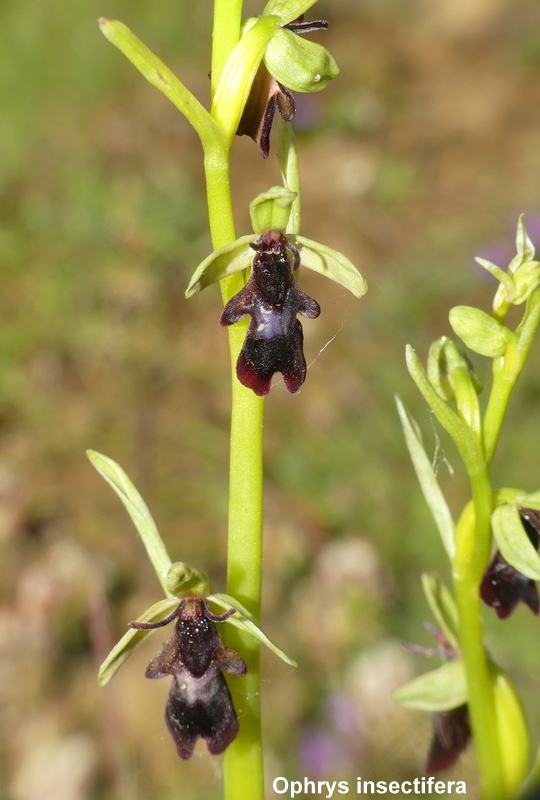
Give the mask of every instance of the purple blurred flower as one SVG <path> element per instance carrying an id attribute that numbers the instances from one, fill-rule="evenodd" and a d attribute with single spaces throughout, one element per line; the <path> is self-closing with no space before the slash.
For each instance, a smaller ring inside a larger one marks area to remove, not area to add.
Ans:
<path id="1" fill-rule="evenodd" d="M 493 607 L 500 619 L 506 619 L 520 602 L 524 602 L 534 614 L 539 614 L 539 597 L 535 582 L 517 570 L 497 551 L 484 575 L 480 590 L 481 599 L 489 606 Z M 539 544 L 540 536 L 540 512 L 532 509 L 520 508 L 519 510 L 524 528 L 533 546 L 537 549 Z"/>
<path id="2" fill-rule="evenodd" d="M 315 778 L 327 776 L 332 773 L 341 766 L 342 758 L 342 749 L 340 745 L 331 735 L 327 734 L 316 728 L 312 728 L 306 732 L 300 744 L 298 756 L 303 771 Z"/>

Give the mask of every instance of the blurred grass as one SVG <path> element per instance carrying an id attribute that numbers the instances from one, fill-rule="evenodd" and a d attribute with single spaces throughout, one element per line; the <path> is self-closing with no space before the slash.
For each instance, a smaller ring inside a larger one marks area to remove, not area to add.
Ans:
<path id="1" fill-rule="evenodd" d="M 158 587 L 122 507 L 84 458 L 86 446 L 102 451 L 123 465 L 145 496 L 173 556 L 209 571 L 218 589 L 224 589 L 229 389 L 225 333 L 217 325 L 220 305 L 217 290 L 185 302 L 187 277 L 209 250 L 199 145 L 183 120 L 101 37 L 94 20 L 102 14 L 123 19 L 204 99 L 207 89 L 210 4 L 179 2 L 19 2 L 0 6 L 0 95 L 3 111 L 0 168 L 0 534 L 4 555 L 0 563 L 0 706 L 8 735 L 0 746 L 0 793 L 16 800 L 149 797 L 198 799 L 219 798 L 219 762 L 202 755 L 180 765 L 161 719 L 166 685 L 144 683 L 143 670 L 162 640 L 154 638 L 101 694 L 95 682 L 96 665 L 127 622 L 157 598 Z M 276 386 L 268 400 L 266 441 L 265 628 L 302 665 L 297 674 L 265 655 L 265 730 L 269 776 L 319 774 L 320 779 L 406 779 L 420 775 L 429 739 L 429 720 L 392 706 L 390 690 L 427 665 L 399 649 L 399 640 L 430 642 L 421 622 L 429 616 L 418 585 L 421 571 L 435 568 L 448 578 L 441 547 L 413 477 L 394 409 L 393 393 L 402 395 L 435 451 L 432 423 L 404 368 L 403 349 L 408 341 L 424 356 L 432 339 L 450 332 L 446 313 L 457 302 L 488 307 L 495 286 L 473 266 L 473 256 L 494 248 L 511 252 L 517 213 L 525 211 L 540 247 L 540 108 L 530 100 L 539 93 L 540 59 L 536 40 L 540 11 L 534 0 L 432 4 L 341 0 L 333 4 L 321 2 L 316 12 L 332 25 L 324 40 L 340 62 L 342 77 L 321 95 L 297 98 L 305 235 L 341 249 L 369 276 L 370 292 L 360 304 L 317 276 L 303 275 L 303 285 L 323 306 L 320 321 L 305 323 L 309 378 L 297 397 Z M 498 485 L 539 487 L 538 345 L 513 400 L 495 469 Z M 487 613 L 490 647 L 519 685 L 536 738 L 540 735 L 538 621 L 522 607 L 504 624 Z M 247 202 L 278 180 L 275 162 L 262 163 L 251 140 L 237 140 L 232 161 L 239 234 L 249 232 Z M 442 453 L 457 470 L 453 479 L 441 463 L 439 474 L 457 515 L 468 495 L 451 443 L 439 432 Z M 474 784 L 471 753 L 456 770 Z M 254 0 L 246 13 L 261 10 Z"/>

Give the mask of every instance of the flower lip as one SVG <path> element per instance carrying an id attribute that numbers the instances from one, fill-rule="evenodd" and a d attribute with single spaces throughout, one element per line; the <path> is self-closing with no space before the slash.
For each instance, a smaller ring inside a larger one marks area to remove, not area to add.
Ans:
<path id="1" fill-rule="evenodd" d="M 280 230 L 269 230 L 249 245 L 256 251 L 250 278 L 245 287 L 226 304 L 220 319 L 221 325 L 231 325 L 249 315 L 251 320 L 237 363 L 237 376 L 240 382 L 260 396 L 266 395 L 270 389 L 272 376 L 277 372 L 282 372 L 287 389 L 292 393 L 298 391 L 305 379 L 307 369 L 303 351 L 303 333 L 301 324 L 296 317 L 298 313 L 311 318 L 316 318 L 320 312 L 319 304 L 300 290 L 291 272 L 300 265 L 300 257 L 296 249 Z M 287 251 L 293 254 L 293 265 L 290 264 Z"/>
<path id="2" fill-rule="evenodd" d="M 216 629 L 215 622 L 222 622 L 229 618 L 236 609 L 231 609 L 222 615 L 216 615 L 210 612 L 205 597 L 184 597 L 170 616 L 156 623 L 130 623 L 131 628 L 146 630 L 162 627 L 176 619 L 176 623 L 170 639 L 160 654 L 151 661 L 146 671 L 146 677 L 152 679 L 165 677 L 169 675 L 173 677 L 165 712 L 166 723 L 181 759 L 190 759 L 198 737 L 204 739 L 211 754 L 221 754 L 234 739 L 238 730 L 238 720 L 224 676 L 223 671 L 238 675 L 246 674 L 247 666 L 238 653 L 224 646 Z"/>

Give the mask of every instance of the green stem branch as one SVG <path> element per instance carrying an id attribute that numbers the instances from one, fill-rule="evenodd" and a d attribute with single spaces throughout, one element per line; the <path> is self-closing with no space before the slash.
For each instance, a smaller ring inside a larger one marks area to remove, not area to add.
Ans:
<path id="1" fill-rule="evenodd" d="M 243 343 L 246 327 L 244 322 L 228 328 L 232 373 L 232 398 L 231 421 L 227 593 L 236 598 L 259 619 L 262 581 L 262 503 L 263 469 L 262 464 L 263 400 L 238 382 L 235 371 L 236 361 Z M 242 653 L 249 669 L 246 676 L 230 678 L 229 685 L 240 723 L 239 733 L 224 755 L 224 784 L 226 800 L 264 800 L 263 760 L 260 723 L 260 691 L 259 646 L 252 638 L 229 626 L 226 633 L 227 644 Z M 219 145 L 205 150 L 205 168 L 210 229 L 214 250 L 236 239 L 231 198 L 228 147 Z M 212 93 L 214 97 L 230 55 L 238 41 L 242 4 L 241 0 L 214 0 L 214 15 L 212 69 Z M 243 287 L 243 275 L 239 273 L 220 281 L 224 304 Z"/>

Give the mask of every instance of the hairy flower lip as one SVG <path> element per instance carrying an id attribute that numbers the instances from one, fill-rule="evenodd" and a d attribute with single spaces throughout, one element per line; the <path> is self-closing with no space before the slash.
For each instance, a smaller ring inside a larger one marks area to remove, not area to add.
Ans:
<path id="1" fill-rule="evenodd" d="M 203 738 L 211 754 L 221 754 L 234 739 L 238 731 L 238 719 L 222 672 L 240 675 L 247 673 L 247 666 L 239 654 L 224 646 L 214 623 L 226 621 L 236 610 L 231 609 L 219 616 L 209 610 L 205 597 L 187 596 L 180 600 L 176 609 L 166 619 L 151 623 L 130 622 L 130 628 L 149 630 L 163 627 L 175 620 L 173 633 L 159 655 L 152 659 L 145 673 L 147 678 L 154 679 L 171 675 L 173 679 L 166 704 L 165 718 L 168 729 L 175 743 L 178 754 L 184 760 L 191 758 L 197 739 Z"/>
<path id="2" fill-rule="evenodd" d="M 237 322 L 246 316 L 250 316 L 251 320 L 242 349 L 238 358 L 236 370 L 239 381 L 262 397 L 270 391 L 272 375 L 281 371 L 288 392 L 294 393 L 299 390 L 305 380 L 307 368 L 303 352 L 303 333 L 301 324 L 296 317 L 298 313 L 311 318 L 316 318 L 320 312 L 319 304 L 300 290 L 292 274 L 301 262 L 296 247 L 278 230 L 270 230 L 249 245 L 256 251 L 249 281 L 239 293 L 229 300 L 222 312 L 220 323 L 226 326 Z M 293 265 L 289 262 L 287 251 L 293 254 Z"/>

